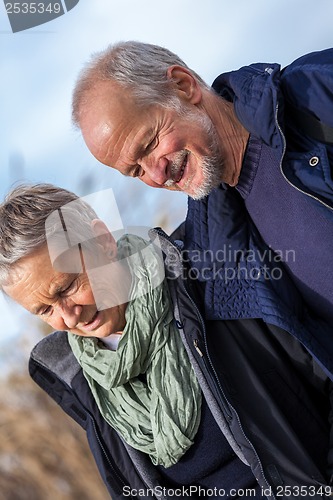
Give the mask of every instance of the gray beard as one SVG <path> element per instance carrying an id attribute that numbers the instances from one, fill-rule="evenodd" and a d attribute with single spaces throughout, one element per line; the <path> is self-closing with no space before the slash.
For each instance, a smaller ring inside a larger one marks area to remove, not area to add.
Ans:
<path id="1" fill-rule="evenodd" d="M 190 189 L 192 184 L 186 185 L 182 191 L 195 200 L 199 200 L 207 196 L 212 190 L 220 185 L 224 168 L 223 157 L 220 150 L 218 136 L 213 124 L 210 119 L 206 115 L 190 112 L 184 108 L 180 108 L 180 112 L 190 120 L 200 124 L 210 139 L 210 154 L 205 156 L 202 158 L 201 169 L 203 176 L 201 185 L 196 187 L 194 191 Z M 191 155 L 190 151 L 184 150 L 179 152 L 175 158 L 171 167 L 171 179 L 165 182 L 165 187 L 171 187 L 175 184 L 174 177 L 177 173 L 184 158 L 184 155 L 188 154 Z"/>
<path id="2" fill-rule="evenodd" d="M 221 181 L 222 159 L 215 156 L 211 157 L 206 156 L 203 159 L 201 167 L 203 175 L 203 180 L 200 186 L 197 186 L 194 192 L 190 193 L 186 193 L 194 200 L 199 200 L 207 196 L 212 190 L 220 185 Z"/>
<path id="3" fill-rule="evenodd" d="M 191 184 L 184 187 L 182 191 L 194 200 L 198 200 L 207 196 L 214 188 L 218 187 L 221 182 L 222 160 L 218 154 L 203 157 L 201 167 L 203 178 L 201 185 L 196 187 L 194 191 L 190 190 Z M 179 171 L 179 165 L 178 158 L 176 158 L 176 162 L 172 165 L 171 172 L 172 177 Z M 166 187 L 171 187 L 176 185 L 174 180 L 167 180 L 164 185 Z M 185 154 L 189 155 L 192 153 L 184 151 L 180 152 L 178 156 L 180 161 L 183 159 Z"/>
<path id="4" fill-rule="evenodd" d="M 203 178 L 201 185 L 196 187 L 194 192 L 190 193 L 187 193 L 193 200 L 199 200 L 207 196 L 212 190 L 220 185 L 222 177 L 223 169 L 224 167 L 217 134 L 212 122 L 207 116 L 201 115 L 200 117 L 196 116 L 196 120 L 200 122 L 210 139 L 210 154 L 203 157 L 201 167 Z"/>

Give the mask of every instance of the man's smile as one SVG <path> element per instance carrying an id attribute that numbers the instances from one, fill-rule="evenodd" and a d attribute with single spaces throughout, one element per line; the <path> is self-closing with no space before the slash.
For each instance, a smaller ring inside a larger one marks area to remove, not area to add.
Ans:
<path id="1" fill-rule="evenodd" d="M 177 186 L 179 188 L 180 188 L 179 184 L 183 178 L 186 168 L 188 161 L 189 151 L 185 150 L 178 154 L 176 159 L 173 163 L 171 169 L 170 177 L 164 184 L 164 186 L 169 188 Z"/>
<path id="2" fill-rule="evenodd" d="M 186 152 L 185 151 L 185 155 L 182 162 L 180 166 L 180 171 L 179 169 L 177 178 L 174 178 L 173 182 L 177 184 L 182 180 L 184 174 L 185 168 L 187 164 L 188 154 L 190 153 Z"/>

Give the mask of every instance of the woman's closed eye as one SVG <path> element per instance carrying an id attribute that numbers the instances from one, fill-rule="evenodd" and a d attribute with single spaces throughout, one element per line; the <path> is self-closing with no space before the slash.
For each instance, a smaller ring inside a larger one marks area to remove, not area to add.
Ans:
<path id="1" fill-rule="evenodd" d="M 39 312 L 39 315 L 42 317 L 47 317 L 51 315 L 53 309 L 52 306 L 48 306 L 46 307 Z"/>
<path id="2" fill-rule="evenodd" d="M 74 280 L 70 282 L 70 284 L 64 289 L 59 292 L 59 295 L 63 297 L 66 297 L 77 291 L 78 287 L 78 278 L 75 278 Z"/>

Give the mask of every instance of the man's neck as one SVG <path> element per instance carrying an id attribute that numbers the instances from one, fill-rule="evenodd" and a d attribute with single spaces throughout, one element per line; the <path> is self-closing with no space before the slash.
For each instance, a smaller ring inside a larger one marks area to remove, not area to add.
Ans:
<path id="1" fill-rule="evenodd" d="M 246 130 L 238 119 L 235 112 L 233 103 L 228 102 L 217 95 L 211 93 L 207 98 L 205 104 L 205 108 L 211 119 L 215 127 L 220 145 L 221 155 L 223 162 L 223 171 L 221 174 L 221 181 L 231 186 L 236 186 L 240 175 L 243 160 L 250 133 Z"/>

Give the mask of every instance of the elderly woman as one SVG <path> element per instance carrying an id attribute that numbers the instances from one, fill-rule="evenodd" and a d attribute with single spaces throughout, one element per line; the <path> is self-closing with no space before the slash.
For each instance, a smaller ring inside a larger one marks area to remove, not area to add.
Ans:
<path id="1" fill-rule="evenodd" d="M 94 396 L 105 419 L 134 447 L 149 454 L 153 462 L 168 467 L 176 463 L 192 444 L 200 422 L 201 391 L 173 321 L 168 290 L 162 274 L 163 262 L 156 249 L 142 238 L 126 235 L 117 244 L 109 231 L 89 205 L 66 190 L 45 185 L 18 188 L 1 211 L 2 231 L 1 265 L 1 281 L 4 292 L 25 308 L 57 330 L 70 331 L 69 341 L 75 355 L 81 364 Z M 15 219 L 15 229 L 10 221 Z M 146 379 L 139 379 L 143 373 Z"/>
<path id="2" fill-rule="evenodd" d="M 185 286 L 180 272 L 168 285 L 164 278 L 163 261 L 155 245 L 137 236 L 125 235 L 116 242 L 106 226 L 86 203 L 71 192 L 52 186 L 43 184 L 35 186 L 22 186 L 13 191 L 0 207 L 0 286 L 7 295 L 57 330 L 68 331 L 68 341 L 89 385 L 91 393 L 103 418 L 126 444 L 133 465 L 145 484 L 201 487 L 214 499 L 232 492 L 243 491 L 240 495 L 255 498 L 271 497 L 273 491 L 280 498 L 290 497 L 288 488 L 301 488 L 312 498 L 321 498 L 331 489 L 318 491 L 327 485 L 332 471 L 332 457 L 329 451 L 329 402 L 330 380 L 296 336 L 276 325 L 264 322 L 261 317 L 229 321 L 204 321 L 190 291 L 199 284 L 192 281 Z M 302 303 L 296 303 L 288 309 L 298 335 L 305 327 L 296 319 L 294 310 L 302 310 Z M 135 461 L 133 449 L 150 458 L 150 464 Z M 117 442 L 115 459 L 124 465 L 124 456 L 117 454 L 121 445 Z M 279 289 L 288 294 L 288 281 L 279 283 Z M 166 257 L 175 267 L 182 265 L 172 260 L 173 254 Z M 119 470 L 107 482 L 116 483 Z M 259 286 L 270 287 L 265 279 Z M 124 475 L 132 467 L 124 466 Z"/>

